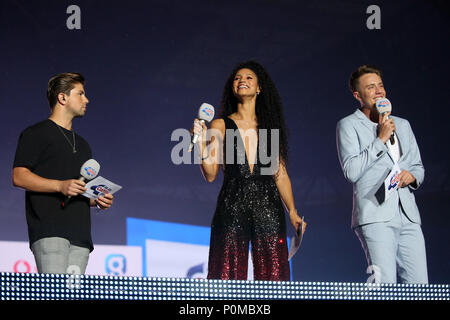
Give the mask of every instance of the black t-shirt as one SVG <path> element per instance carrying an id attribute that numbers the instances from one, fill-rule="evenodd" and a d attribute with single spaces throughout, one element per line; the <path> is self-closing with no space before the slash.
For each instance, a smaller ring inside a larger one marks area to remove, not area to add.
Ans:
<path id="1" fill-rule="evenodd" d="M 73 143 L 73 136 L 72 132 L 61 127 L 51 120 L 47 119 L 25 129 L 20 136 L 13 167 L 26 167 L 39 176 L 44 178 L 57 180 L 78 179 L 80 175 L 80 169 L 84 162 L 92 157 L 90 146 L 81 136 L 75 133 L 75 141 L 76 153 L 73 153 L 73 149 L 69 142 Z M 71 198 L 64 208 L 60 205 L 65 198 L 62 193 L 43 193 L 26 191 L 25 195 L 26 201 L 26 214 L 30 247 L 33 242 L 45 237 L 61 237 L 69 240 L 71 244 L 88 248 L 92 251 L 93 247 L 91 236 L 91 225 L 89 199 L 80 195 Z"/>

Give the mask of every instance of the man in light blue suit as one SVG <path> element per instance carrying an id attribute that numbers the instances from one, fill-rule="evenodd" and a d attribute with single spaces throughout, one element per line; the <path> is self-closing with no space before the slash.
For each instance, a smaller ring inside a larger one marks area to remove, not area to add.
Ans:
<path id="1" fill-rule="evenodd" d="M 421 226 L 421 220 L 413 192 L 420 186 L 424 178 L 424 169 L 415 137 L 408 121 L 398 117 L 379 114 L 375 106 L 376 99 L 385 98 L 386 94 L 381 77 L 381 71 L 374 67 L 365 65 L 358 68 L 350 77 L 350 88 L 355 99 L 359 101 L 361 106 L 352 114 L 340 120 L 337 125 L 337 141 L 338 155 L 345 178 L 353 184 L 353 201 L 352 226 L 361 242 L 369 265 L 368 272 L 374 272 L 375 282 L 396 283 L 398 277 L 402 283 L 428 283 L 425 244 Z M 384 199 L 384 181 L 393 168 L 396 162 L 402 172 L 398 175 L 399 187 L 391 196 Z"/>

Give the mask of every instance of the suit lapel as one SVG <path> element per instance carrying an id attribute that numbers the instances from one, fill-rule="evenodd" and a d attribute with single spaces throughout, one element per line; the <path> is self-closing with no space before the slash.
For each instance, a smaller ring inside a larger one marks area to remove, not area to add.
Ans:
<path id="1" fill-rule="evenodd" d="M 407 140 L 405 136 L 406 132 L 404 132 L 403 128 L 401 125 L 400 121 L 397 121 L 396 126 L 396 132 L 395 132 L 397 140 L 399 144 L 400 152 L 400 156 L 399 161 L 400 161 L 406 152 L 408 147 L 408 146 L 406 143 Z"/>
<path id="2" fill-rule="evenodd" d="M 360 109 L 357 109 L 354 114 L 368 130 L 370 130 L 371 133 L 376 135 L 376 128 L 373 124 L 365 115 Z"/>
<path id="3" fill-rule="evenodd" d="M 357 109 L 354 114 L 363 124 L 365 127 L 369 129 L 372 134 L 376 137 L 377 133 L 376 130 L 376 126 L 374 126 L 372 121 L 368 119 L 364 113 L 359 109 Z M 393 164 L 394 162 L 394 161 L 393 157 L 390 152 L 387 152 L 388 155 L 392 162 Z M 399 142 L 400 149 L 401 153 L 401 157 L 403 155 L 402 150 L 401 143 Z M 397 139 L 400 141 L 400 138 Z"/>

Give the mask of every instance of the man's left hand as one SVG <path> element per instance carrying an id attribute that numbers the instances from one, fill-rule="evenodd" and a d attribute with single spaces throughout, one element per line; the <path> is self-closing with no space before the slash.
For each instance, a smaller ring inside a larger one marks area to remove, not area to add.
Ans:
<path id="1" fill-rule="evenodd" d="M 105 210 L 111 207 L 113 203 L 113 200 L 114 198 L 112 194 L 107 194 L 104 196 L 102 196 L 96 199 L 95 200 L 96 205 L 98 205 L 101 209 Z"/>
<path id="2" fill-rule="evenodd" d="M 407 186 L 410 184 L 415 182 L 416 180 L 416 179 L 409 171 L 403 170 L 398 176 L 399 184 L 399 188 L 402 188 Z"/>

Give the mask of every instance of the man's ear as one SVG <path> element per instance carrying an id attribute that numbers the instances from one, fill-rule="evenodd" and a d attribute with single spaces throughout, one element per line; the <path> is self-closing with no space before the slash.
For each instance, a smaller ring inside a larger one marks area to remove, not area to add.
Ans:
<path id="1" fill-rule="evenodd" d="M 360 95 L 358 91 L 354 91 L 353 94 L 354 98 L 360 102 L 361 103 L 362 101 Z"/>
<path id="2" fill-rule="evenodd" d="M 66 104 L 66 96 L 65 94 L 61 92 L 61 93 L 58 94 L 57 99 L 59 103 L 59 104 L 64 105 Z"/>

